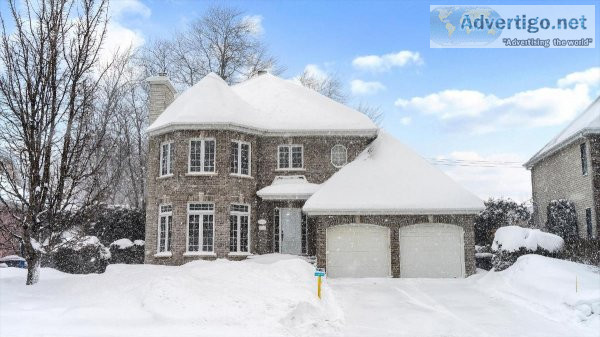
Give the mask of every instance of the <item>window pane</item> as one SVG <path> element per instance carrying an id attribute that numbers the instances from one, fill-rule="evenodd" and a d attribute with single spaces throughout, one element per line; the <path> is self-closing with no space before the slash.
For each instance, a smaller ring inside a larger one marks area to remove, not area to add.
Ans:
<path id="1" fill-rule="evenodd" d="M 587 234 L 588 238 L 592 238 L 593 235 L 592 230 L 592 213 L 591 208 L 587 208 L 585 213 L 586 215 L 586 222 Z"/>
<path id="2" fill-rule="evenodd" d="M 212 252 L 213 250 L 213 224 L 214 220 L 213 215 L 204 215 L 203 218 L 203 243 L 202 250 L 205 252 Z"/>
<path id="3" fill-rule="evenodd" d="M 198 215 L 189 215 L 189 230 L 188 237 L 189 235 L 188 249 L 189 251 L 193 251 L 195 252 L 199 250 L 199 232 L 200 216 Z"/>
<path id="4" fill-rule="evenodd" d="M 237 252 L 237 216 L 233 215 L 230 215 L 229 220 L 230 218 L 230 252 Z"/>
<path id="5" fill-rule="evenodd" d="M 200 172 L 201 170 L 201 141 L 191 141 L 190 144 L 190 164 L 189 171 L 192 172 Z"/>
<path id="6" fill-rule="evenodd" d="M 172 210 L 172 205 L 162 205 L 160 208 L 160 212 L 162 213 L 171 212 Z"/>
<path id="7" fill-rule="evenodd" d="M 167 174 L 172 174 L 173 172 L 174 151 L 174 147 L 172 143 L 171 142 L 168 146 L 169 150 L 168 161 L 169 167 L 168 165 L 168 170 Z"/>
<path id="8" fill-rule="evenodd" d="M 238 160 L 238 143 L 233 142 L 231 143 L 230 162 L 230 173 L 238 173 L 238 169 L 239 165 Z"/>
<path id="9" fill-rule="evenodd" d="M 582 174 L 585 175 L 586 175 L 588 170 L 587 159 L 587 148 L 586 143 L 582 143 L 580 146 L 581 160 L 582 170 Z"/>
<path id="10" fill-rule="evenodd" d="M 239 204 L 232 204 L 230 207 L 231 212 L 240 212 L 247 213 L 248 211 L 248 207 L 247 205 Z"/>
<path id="11" fill-rule="evenodd" d="M 248 216 L 241 216 L 239 217 L 240 221 L 240 251 L 243 252 L 248 252 Z"/>
<path id="12" fill-rule="evenodd" d="M 188 206 L 190 211 L 210 211 L 214 210 L 214 204 L 210 203 L 193 203 Z"/>
<path id="13" fill-rule="evenodd" d="M 347 160 L 347 152 L 345 147 L 341 145 L 336 145 L 332 148 L 331 153 L 331 161 L 334 166 L 339 167 L 340 167 L 346 164 Z"/>
<path id="14" fill-rule="evenodd" d="M 292 146 L 292 168 L 302 168 L 302 147 L 298 146 L 294 146 L 293 148 Z"/>
<path id="15" fill-rule="evenodd" d="M 289 158 L 289 147 L 283 146 L 279 148 L 279 164 L 278 168 L 288 168 L 290 167 Z"/>
<path id="16" fill-rule="evenodd" d="M 161 218 L 160 216 L 160 225 L 159 232 L 160 230 L 159 237 L 159 252 L 164 252 L 166 247 L 165 248 L 166 234 L 166 217 L 162 216 Z"/>
<path id="17" fill-rule="evenodd" d="M 204 165 L 204 171 L 207 172 L 214 172 L 215 170 L 215 141 L 213 140 L 206 140 L 205 143 Z"/>
<path id="18" fill-rule="evenodd" d="M 168 174 L 168 161 L 169 149 L 168 144 L 163 144 L 161 147 L 161 160 L 160 167 L 161 165 L 160 174 L 164 175 Z"/>
<path id="19" fill-rule="evenodd" d="M 171 246 L 172 226 L 172 216 L 167 216 L 167 236 L 166 251 L 170 251 Z"/>
<path id="20" fill-rule="evenodd" d="M 249 168 L 250 146 L 247 144 L 240 144 L 241 150 L 241 171 L 240 173 L 244 175 L 248 175 L 249 173 Z"/>

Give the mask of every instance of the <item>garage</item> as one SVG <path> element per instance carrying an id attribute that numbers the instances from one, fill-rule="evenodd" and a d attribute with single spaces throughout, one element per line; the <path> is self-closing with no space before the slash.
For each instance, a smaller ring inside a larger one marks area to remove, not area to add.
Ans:
<path id="1" fill-rule="evenodd" d="M 459 226 L 447 224 L 418 224 L 409 226 L 402 227 L 399 232 L 400 260 L 400 277 L 407 278 L 461 278 L 465 276 L 464 241 L 464 230 Z"/>
<path id="2" fill-rule="evenodd" d="M 326 234 L 326 263 L 327 275 L 330 277 L 391 277 L 390 235 L 389 228 L 381 226 L 364 224 L 347 224 L 327 228 Z"/>

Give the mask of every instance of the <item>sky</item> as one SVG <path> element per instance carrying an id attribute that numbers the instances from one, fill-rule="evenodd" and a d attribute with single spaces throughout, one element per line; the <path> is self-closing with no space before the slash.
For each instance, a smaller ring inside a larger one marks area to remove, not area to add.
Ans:
<path id="1" fill-rule="evenodd" d="M 384 115 L 382 127 L 426 158 L 502 162 L 499 167 L 439 166 L 445 172 L 482 198 L 495 197 L 510 197 L 519 201 L 531 199 L 530 174 L 521 165 L 553 137 L 600 94 L 600 47 L 588 49 L 440 49 L 430 48 L 430 4 L 453 4 L 448 1 L 202 1 L 180 0 L 112 0 L 108 46 L 140 46 L 154 39 L 171 37 L 175 31 L 183 30 L 210 6 L 215 4 L 235 7 L 260 24 L 260 37 L 285 69 L 281 77 L 292 78 L 307 70 L 317 74 L 336 73 L 350 94 L 348 105 L 355 106 L 361 102 L 380 107 Z M 522 4 L 568 4 L 568 1 L 527 1 Z M 477 2 L 461 1 L 454 4 L 469 5 Z M 485 1 L 485 5 L 502 4 L 498 1 Z M 578 4 L 596 4 L 596 1 L 579 1 Z M 600 19 L 600 6 L 596 6 L 595 16 Z M 597 24 L 596 41 L 600 31 Z"/>

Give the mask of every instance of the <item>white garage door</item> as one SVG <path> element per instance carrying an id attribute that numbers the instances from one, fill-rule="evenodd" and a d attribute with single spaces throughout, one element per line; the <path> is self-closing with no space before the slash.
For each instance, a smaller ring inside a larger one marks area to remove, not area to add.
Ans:
<path id="1" fill-rule="evenodd" d="M 356 224 L 350 224 L 346 225 L 341 225 L 328 228 L 326 234 L 326 247 L 327 253 L 326 257 L 327 275 L 331 277 L 388 277 L 391 275 L 390 252 L 390 233 L 388 228 L 374 225 Z"/>
<path id="2" fill-rule="evenodd" d="M 464 255 L 464 232 L 462 228 L 458 226 L 446 224 L 417 224 L 401 228 L 399 241 L 400 249 L 400 276 L 408 278 L 451 278 L 464 277 L 465 272 Z"/>

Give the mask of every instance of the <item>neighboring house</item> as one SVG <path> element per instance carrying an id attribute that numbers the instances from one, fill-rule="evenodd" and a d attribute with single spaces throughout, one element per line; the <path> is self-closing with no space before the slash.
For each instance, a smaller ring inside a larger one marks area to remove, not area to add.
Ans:
<path id="1" fill-rule="evenodd" d="M 146 224 L 146 263 L 177 265 L 195 259 L 229 258 L 240 259 L 252 254 L 279 253 L 316 256 L 318 267 L 327 268 L 328 275 L 342 277 L 462 277 L 474 273 L 474 218 L 483 208 L 482 201 L 461 187 L 418 155 L 378 128 L 363 114 L 293 82 L 268 74 L 263 74 L 231 87 L 215 74 L 210 74 L 176 98 L 173 87 L 164 75 L 148 78 L 151 87 Z"/>
<path id="2" fill-rule="evenodd" d="M 21 246 L 19 242 L 11 233 L 19 233 L 19 229 L 17 224 L 14 219 L 4 207 L 0 206 L 0 258 L 11 255 L 21 255 L 20 250 Z"/>
<path id="3" fill-rule="evenodd" d="M 577 231 L 581 238 L 597 237 L 597 226 L 600 220 L 600 96 L 582 113 L 526 163 L 525 167 L 531 171 L 534 208 L 534 221 L 537 226 L 545 226 L 547 218 L 547 207 L 551 200 L 568 199 L 574 203 L 577 215 Z"/>

